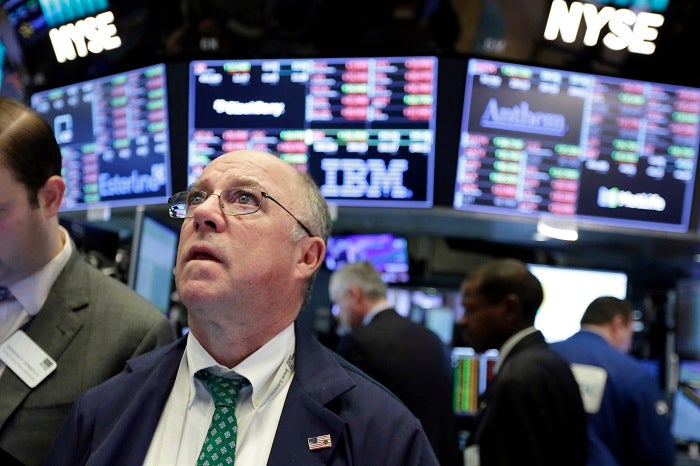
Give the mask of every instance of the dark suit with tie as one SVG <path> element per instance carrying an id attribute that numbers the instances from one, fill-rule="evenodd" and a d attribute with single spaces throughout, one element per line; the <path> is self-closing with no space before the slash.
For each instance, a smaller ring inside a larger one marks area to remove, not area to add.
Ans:
<path id="1" fill-rule="evenodd" d="M 175 336 L 174 327 L 156 308 L 121 282 L 109 277 L 83 260 L 74 248 L 72 255 L 52 286 L 46 301 L 38 314 L 23 327 L 25 333 L 56 361 L 58 367 L 34 388 L 30 388 L 7 367 L 0 378 L 0 463 L 7 466 L 16 464 L 41 465 L 44 458 L 75 400 L 81 393 L 123 370 L 128 359 L 174 340 Z"/>
<path id="2" fill-rule="evenodd" d="M 375 315 L 369 324 L 358 327 L 339 341 L 336 349 L 339 354 L 392 391 L 420 420 L 442 466 L 462 465 L 463 461 L 459 451 L 454 413 L 452 408 L 453 386 L 453 371 L 447 347 L 434 332 L 400 315 L 393 309 L 386 309 Z"/>
<path id="3" fill-rule="evenodd" d="M 521 339 L 505 357 L 498 372 L 489 384 L 479 401 L 480 409 L 467 445 L 478 444 L 480 451 L 481 466 L 582 466 L 586 464 L 588 443 L 586 418 L 578 386 L 567 362 L 549 348 L 541 332 L 537 331 Z"/>
<path id="4" fill-rule="evenodd" d="M 366 466 L 372 465 L 395 466 L 426 466 L 438 464 L 418 420 L 390 393 L 323 346 L 307 331 L 296 324 L 296 328 L 295 373 L 289 389 L 267 464 L 272 466 L 301 465 Z M 172 389 L 185 348 L 187 336 L 176 342 L 130 361 L 129 370 L 89 391 L 76 403 L 47 460 L 47 466 L 112 465 L 138 465 L 143 463 L 164 407 Z M 309 438 L 330 434 L 331 447 L 311 450 L 308 444 Z"/>

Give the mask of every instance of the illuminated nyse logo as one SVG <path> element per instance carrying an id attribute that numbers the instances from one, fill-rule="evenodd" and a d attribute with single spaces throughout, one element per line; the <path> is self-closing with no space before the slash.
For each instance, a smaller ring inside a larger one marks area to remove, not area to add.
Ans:
<path id="1" fill-rule="evenodd" d="M 570 6 L 563 0 L 553 0 L 543 35 L 546 40 L 555 41 L 560 33 L 562 42 L 573 43 L 576 39 L 583 19 L 585 30 L 582 43 L 587 46 L 595 46 L 600 39 L 602 29 L 607 25 L 608 31 L 602 38 L 602 42 L 607 48 L 617 51 L 625 49 L 632 53 L 649 55 L 654 53 L 656 46 L 653 41 L 658 37 L 658 28 L 662 26 L 665 19 L 663 15 L 657 13 L 645 12 L 636 13 L 627 8 L 617 9 L 608 5 L 598 10 L 594 4 L 573 1 Z"/>
<path id="2" fill-rule="evenodd" d="M 113 24 L 114 16 L 110 10 L 91 17 L 86 17 L 74 23 L 69 23 L 50 30 L 49 35 L 56 58 L 59 63 L 74 60 L 78 57 L 85 57 L 89 53 L 98 54 L 106 50 L 116 49 L 121 46 L 121 39 L 117 34 L 117 27 Z"/>
<path id="3" fill-rule="evenodd" d="M 602 186 L 598 188 L 597 205 L 603 208 L 626 208 L 642 210 L 646 210 L 662 212 L 666 206 L 666 202 L 664 198 L 658 194 L 654 193 L 639 193 L 635 194 L 615 187 L 609 188 Z"/>
<path id="4" fill-rule="evenodd" d="M 510 108 L 508 107 L 500 107 L 496 98 L 491 98 L 488 103 L 481 117 L 481 126 L 489 128 L 500 129 L 558 136 L 563 136 L 568 129 L 565 117 L 560 114 L 537 111 L 532 111 L 527 102 L 523 102 Z"/>
<path id="5" fill-rule="evenodd" d="M 387 166 L 382 159 L 370 159 L 366 160 L 345 158 L 324 158 L 321 162 L 321 167 L 325 174 L 325 182 L 320 188 L 324 197 L 337 198 L 373 198 L 410 199 L 414 193 L 403 185 L 403 175 L 408 169 L 408 161 L 404 159 L 392 159 Z M 343 184 L 339 186 L 338 181 L 340 172 L 343 176 Z"/>

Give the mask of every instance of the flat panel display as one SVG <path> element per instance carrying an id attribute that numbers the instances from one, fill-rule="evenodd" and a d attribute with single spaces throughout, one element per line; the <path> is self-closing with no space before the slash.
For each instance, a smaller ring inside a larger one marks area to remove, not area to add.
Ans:
<path id="1" fill-rule="evenodd" d="M 170 143 L 166 68 L 163 63 L 32 94 L 31 106 L 45 118 L 53 128 L 63 156 L 63 175 L 67 183 L 67 189 L 60 211 L 75 211 L 101 207 L 127 207 L 166 202 L 171 194 Z"/>
<path id="2" fill-rule="evenodd" d="M 453 344 L 454 327 L 457 317 L 460 295 L 452 290 L 441 289 L 430 287 L 403 287 L 389 286 L 387 292 L 387 300 L 399 314 L 410 319 L 414 322 L 423 325 L 438 335 L 444 344 L 449 346 Z"/>
<path id="3" fill-rule="evenodd" d="M 544 299 L 537 313 L 534 326 L 541 331 L 548 342 L 562 341 L 580 330 L 580 320 L 589 304 L 596 298 L 602 296 L 611 296 L 621 299 L 626 299 L 628 288 L 628 278 L 626 273 L 617 271 L 575 268 L 537 264 L 528 264 L 528 268 L 541 282 L 544 292 Z"/>
<path id="4" fill-rule="evenodd" d="M 676 297 L 677 309 L 675 331 L 676 351 L 682 359 L 695 359 L 700 360 L 700 279 L 696 278 L 686 278 L 677 281 L 676 288 Z"/>
<path id="5" fill-rule="evenodd" d="M 688 360 L 681 360 L 679 363 L 679 385 L 677 390 L 674 395 L 673 404 L 673 413 L 671 429 L 673 435 L 676 440 L 682 443 L 689 442 L 700 442 L 700 361 Z"/>
<path id="6" fill-rule="evenodd" d="M 137 224 L 132 243 L 132 250 L 129 273 L 129 283 L 137 293 L 146 298 L 165 314 L 169 312 L 173 282 L 173 275 L 176 259 L 179 235 L 178 231 L 167 226 L 148 215 L 144 215 Z"/>
<path id="7" fill-rule="evenodd" d="M 325 262 L 327 269 L 331 271 L 341 268 L 348 263 L 363 261 L 370 261 L 379 272 L 386 283 L 403 283 L 409 281 L 409 268 L 408 243 L 407 238 L 386 233 L 380 234 L 332 235 L 328 240 Z"/>
<path id="8" fill-rule="evenodd" d="M 10 59 L 10 55 L 8 52 L 8 47 L 3 43 L 2 36 L 2 31 L 0 28 L 0 96 L 9 97 L 21 101 L 25 101 L 26 89 L 22 74 L 17 66 L 14 65 Z"/>
<path id="9" fill-rule="evenodd" d="M 405 207 L 427 208 L 433 206 L 433 190 L 438 62 L 436 57 L 413 57 L 239 60 L 195 61 L 190 63 L 188 184 L 194 182 L 209 161 L 228 151 L 249 148 L 269 151 L 314 177 L 327 201 L 342 206 Z"/>
<path id="10" fill-rule="evenodd" d="M 473 58 L 468 61 L 453 207 L 459 210 L 534 217 L 550 215 L 605 225 L 681 233 L 688 232 L 696 170 L 700 125 L 700 89 Z"/>
<path id="11" fill-rule="evenodd" d="M 451 356 L 454 374 L 453 410 L 457 414 L 476 414 L 479 408 L 478 403 L 479 396 L 484 393 L 488 384 L 495 375 L 493 370 L 498 357 L 498 350 L 489 350 L 484 353 L 476 353 L 472 347 L 454 347 L 451 351 Z"/>

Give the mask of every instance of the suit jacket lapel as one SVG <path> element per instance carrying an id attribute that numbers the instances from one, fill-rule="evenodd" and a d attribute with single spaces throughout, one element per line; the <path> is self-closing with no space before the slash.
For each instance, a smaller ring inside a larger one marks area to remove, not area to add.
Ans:
<path id="1" fill-rule="evenodd" d="M 313 340 L 310 335 L 296 324 L 295 328 L 297 337 L 296 343 L 295 374 L 287 396 L 269 459 L 267 464 L 326 464 L 339 446 L 344 427 L 346 422 L 337 416 L 332 409 L 333 400 L 355 386 L 352 381 L 338 366 L 338 362 L 331 353 L 324 351 L 320 343 Z M 308 439 L 329 433 L 331 441 L 331 447 L 310 450 Z"/>
<path id="2" fill-rule="evenodd" d="M 83 325 L 80 317 L 75 311 L 88 305 L 87 295 L 81 292 L 75 284 L 85 284 L 87 279 L 85 272 L 81 265 L 78 253 L 74 250 L 72 255 L 64 269 L 59 275 L 39 313 L 22 328 L 32 340 L 56 361 L 60 363 L 60 357 Z M 0 399 L 0 428 L 32 390 L 7 367 L 0 378 L 0 391 L 3 395 Z"/>

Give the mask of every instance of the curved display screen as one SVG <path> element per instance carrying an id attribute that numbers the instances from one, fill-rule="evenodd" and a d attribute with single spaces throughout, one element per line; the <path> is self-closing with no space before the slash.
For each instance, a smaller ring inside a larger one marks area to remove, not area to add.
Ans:
<path id="1" fill-rule="evenodd" d="M 72 211 L 103 207 L 125 207 L 166 202 L 171 194 L 170 142 L 166 66 L 161 64 L 151 66 L 36 93 L 31 96 L 31 106 L 52 125 L 63 156 L 63 175 L 68 186 L 60 211 Z"/>
<path id="2" fill-rule="evenodd" d="M 653 83 L 480 59 L 470 59 L 468 65 L 454 200 L 454 207 L 461 210 L 536 217 L 547 215 L 616 226 L 682 233 L 688 232 L 696 171 L 700 124 L 700 89 Z"/>
<path id="3" fill-rule="evenodd" d="M 433 203 L 434 151 L 438 67 L 436 57 L 389 57 L 385 58 L 349 58 L 260 60 L 194 61 L 190 65 L 189 143 L 188 185 L 195 181 L 207 163 L 223 153 L 238 149 L 260 149 L 274 153 L 314 178 L 328 201 L 341 206 L 404 207 L 431 207 Z"/>

